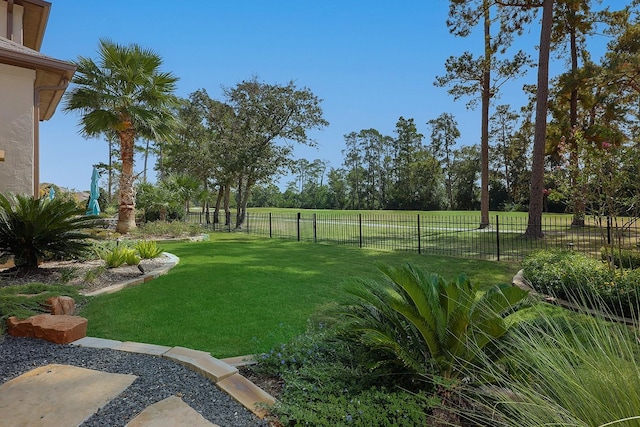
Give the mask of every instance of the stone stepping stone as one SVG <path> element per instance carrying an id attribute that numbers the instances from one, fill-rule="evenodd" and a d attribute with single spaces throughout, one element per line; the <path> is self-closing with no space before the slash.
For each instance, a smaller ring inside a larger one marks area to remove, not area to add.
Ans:
<path id="1" fill-rule="evenodd" d="M 172 396 L 149 406 L 128 423 L 126 427 L 174 427 L 180 425 L 194 427 L 219 427 L 206 419 L 177 396 Z"/>
<path id="2" fill-rule="evenodd" d="M 8 425 L 41 427 L 50 426 L 65 427 L 78 426 L 131 385 L 137 377 L 133 375 L 109 373 L 66 365 L 50 364 L 35 369 L 0 385 L 0 420 Z"/>

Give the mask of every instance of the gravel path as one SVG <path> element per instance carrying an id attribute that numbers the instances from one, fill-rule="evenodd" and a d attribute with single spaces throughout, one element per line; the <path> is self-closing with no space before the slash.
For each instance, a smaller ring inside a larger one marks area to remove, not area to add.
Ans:
<path id="1" fill-rule="evenodd" d="M 176 395 L 211 422 L 226 427 L 268 426 L 267 422 L 257 418 L 228 395 L 217 388 L 211 381 L 181 365 L 161 357 L 137 354 L 107 349 L 97 349 L 55 344 L 39 339 L 0 337 L 0 384 L 12 379 L 37 367 L 53 363 L 64 364 L 113 373 L 131 374 L 139 376 L 132 385 L 84 423 L 82 427 L 97 426 L 123 426 L 145 408 L 150 405 L 171 396 Z"/>

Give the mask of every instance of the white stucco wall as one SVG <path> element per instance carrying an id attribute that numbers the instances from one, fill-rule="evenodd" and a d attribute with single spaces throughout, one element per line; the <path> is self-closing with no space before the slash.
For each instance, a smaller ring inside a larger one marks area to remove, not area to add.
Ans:
<path id="1" fill-rule="evenodd" d="M 34 118 L 33 96 L 34 92 L 35 71 L 7 65 L 0 63 L 0 150 L 5 150 L 5 161 L 0 163 L 0 193 L 10 192 L 33 195 L 34 184 L 33 180 Z"/>

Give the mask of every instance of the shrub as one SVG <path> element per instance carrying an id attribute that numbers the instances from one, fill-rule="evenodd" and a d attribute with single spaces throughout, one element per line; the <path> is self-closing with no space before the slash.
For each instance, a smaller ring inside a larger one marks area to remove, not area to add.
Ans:
<path id="1" fill-rule="evenodd" d="M 415 373 L 420 374 L 437 385 L 436 396 L 440 404 L 432 409 L 432 422 L 438 426 L 448 422 L 459 423 L 459 419 L 448 410 L 450 406 L 460 406 L 460 400 L 455 394 L 460 379 L 468 377 L 468 370 L 485 348 L 504 335 L 509 328 L 503 317 L 518 309 L 518 305 L 528 293 L 511 285 L 495 286 L 482 293 L 462 275 L 455 280 L 447 282 L 440 275 L 427 273 L 409 265 L 400 268 L 380 267 L 385 279 L 378 281 L 357 280 L 346 290 L 352 299 L 335 311 L 339 329 L 344 338 L 360 345 L 374 353 L 387 353 L 389 362 L 398 364 Z"/>
<path id="2" fill-rule="evenodd" d="M 106 266 L 99 266 L 97 267 L 89 270 L 85 272 L 84 279 L 84 281 L 88 283 L 92 283 L 96 281 L 99 276 L 103 274 L 106 269 Z"/>
<path id="3" fill-rule="evenodd" d="M 139 255 L 143 259 L 153 259 L 158 257 L 163 251 L 163 249 L 158 247 L 156 241 L 143 240 L 136 242 L 135 249 Z"/>
<path id="4" fill-rule="evenodd" d="M 380 281 L 356 280 L 347 291 L 352 299 L 335 311 L 340 329 L 346 338 L 375 350 L 385 352 L 412 371 L 423 374 L 433 372 L 445 378 L 456 378 L 461 372 L 460 368 L 472 361 L 478 350 L 505 334 L 508 326 L 502 316 L 516 309 L 527 293 L 519 288 L 509 285 L 495 286 L 482 293 L 462 275 L 453 281 L 447 282 L 440 275 L 427 273 L 409 265 L 400 268 L 380 267 L 385 279 Z"/>
<path id="5" fill-rule="evenodd" d="M 169 222 L 161 221 L 143 223 L 129 234 L 133 235 L 131 236 L 144 238 L 146 236 L 165 236 L 168 238 L 174 238 L 188 236 L 193 236 L 202 234 L 203 230 L 199 224 L 191 224 L 178 221 Z"/>
<path id="6" fill-rule="evenodd" d="M 68 267 L 64 268 L 60 268 L 60 282 L 64 284 L 68 283 L 69 282 L 73 279 L 78 276 L 78 271 L 76 268 L 72 267 Z"/>
<path id="7" fill-rule="evenodd" d="M 84 211 L 78 208 L 74 202 L 48 198 L 36 199 L 20 195 L 13 195 L 5 196 L 0 194 L 0 258 L 8 255 L 14 257 L 16 269 L 22 270 L 35 269 L 40 262 L 53 258 L 68 259 L 83 256 L 91 246 L 88 240 L 90 236 L 83 231 L 94 227 L 99 224 L 99 220 L 94 217 L 84 215 Z"/>
<path id="8" fill-rule="evenodd" d="M 640 267 L 640 251 L 637 247 L 634 248 L 601 247 L 601 259 L 607 262 L 611 260 L 616 267 L 627 269 L 635 269 Z"/>
<path id="9" fill-rule="evenodd" d="M 638 317 L 640 272 L 633 270 L 622 270 L 611 271 L 603 262 L 578 252 L 549 250 L 537 252 L 526 258 L 523 263 L 523 268 L 525 276 L 536 290 L 541 293 L 550 295 L 592 308 L 604 307 L 609 313 L 630 317 Z"/>
<path id="10" fill-rule="evenodd" d="M 136 251 L 132 249 L 129 249 L 125 251 L 125 264 L 129 265 L 130 266 L 134 266 L 139 264 L 141 260 L 140 256 L 136 253 Z"/>
<path id="11" fill-rule="evenodd" d="M 103 257 L 108 268 L 116 268 L 122 266 L 123 264 L 130 265 L 138 265 L 140 261 L 140 257 L 136 253 L 135 249 L 130 248 L 123 245 L 124 246 L 118 246 L 109 251 L 106 252 Z"/>

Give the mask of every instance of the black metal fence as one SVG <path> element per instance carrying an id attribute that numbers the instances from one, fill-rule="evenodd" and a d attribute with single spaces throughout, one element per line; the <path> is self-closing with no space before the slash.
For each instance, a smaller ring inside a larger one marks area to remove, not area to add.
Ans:
<path id="1" fill-rule="evenodd" d="M 583 227 L 572 226 L 570 217 L 543 217 L 542 230 L 545 236 L 539 240 L 524 236 L 528 221 L 526 217 L 499 215 L 493 216 L 488 227 L 479 229 L 480 216 L 445 216 L 419 214 L 381 213 L 333 214 L 329 212 L 317 213 L 248 213 L 243 231 L 250 234 L 282 239 L 294 239 L 300 241 L 346 245 L 382 250 L 404 251 L 418 253 L 493 260 L 520 261 L 528 254 L 538 249 L 565 248 L 598 255 L 602 246 L 612 242 L 626 246 L 635 245 L 640 239 L 640 231 L 634 224 L 622 226 L 593 218 L 587 218 Z M 230 220 L 224 225 L 224 218 L 218 223 L 209 222 L 208 228 L 212 230 L 231 230 Z M 205 224 L 203 214 L 191 213 L 189 221 Z"/>

